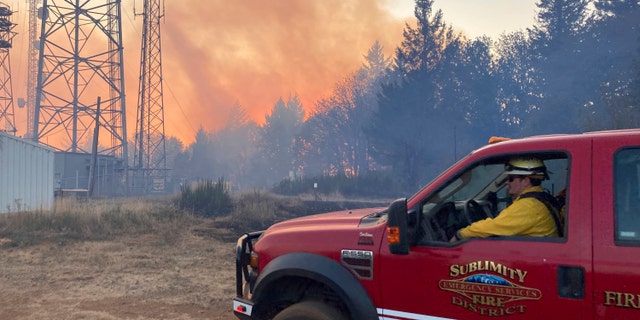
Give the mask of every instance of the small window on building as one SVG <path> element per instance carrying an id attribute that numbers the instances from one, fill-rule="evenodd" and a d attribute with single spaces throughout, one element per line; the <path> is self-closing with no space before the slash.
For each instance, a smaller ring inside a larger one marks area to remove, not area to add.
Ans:
<path id="1" fill-rule="evenodd" d="M 622 150 L 616 153 L 614 163 L 615 222 L 615 239 L 618 244 L 627 245 L 640 245 L 640 148 Z"/>

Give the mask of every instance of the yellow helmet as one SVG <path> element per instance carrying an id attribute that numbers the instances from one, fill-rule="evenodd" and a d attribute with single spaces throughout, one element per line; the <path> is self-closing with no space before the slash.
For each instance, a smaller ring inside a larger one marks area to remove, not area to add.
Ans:
<path id="1" fill-rule="evenodd" d="M 509 161 L 505 166 L 505 173 L 511 175 L 539 176 L 540 177 L 531 177 L 534 178 L 543 179 L 547 178 L 547 171 L 546 167 L 542 161 L 536 158 L 514 158 Z"/>

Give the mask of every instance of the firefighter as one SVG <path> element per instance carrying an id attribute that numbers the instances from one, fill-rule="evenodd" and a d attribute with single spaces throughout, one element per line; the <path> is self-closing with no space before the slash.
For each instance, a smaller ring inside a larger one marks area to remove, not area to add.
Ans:
<path id="1" fill-rule="evenodd" d="M 557 217 L 543 201 L 530 195 L 544 193 L 541 183 L 548 178 L 546 167 L 541 160 L 534 158 L 513 158 L 505 166 L 505 171 L 507 178 L 508 193 L 515 198 L 512 204 L 500 212 L 496 218 L 488 218 L 475 222 L 464 228 L 458 230 L 450 240 L 452 242 L 468 238 L 483 238 L 493 236 L 559 236 L 559 231 Z M 528 193 L 532 193 L 528 196 L 524 196 Z"/>

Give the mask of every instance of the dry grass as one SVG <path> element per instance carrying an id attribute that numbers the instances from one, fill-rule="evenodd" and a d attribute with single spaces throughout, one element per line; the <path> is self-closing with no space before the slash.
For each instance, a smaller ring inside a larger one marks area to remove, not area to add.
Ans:
<path id="1" fill-rule="evenodd" d="M 0 319 L 102 319 L 106 320 L 133 319 L 139 320 L 156 319 L 209 319 L 213 320 L 232 319 L 231 300 L 235 292 L 235 242 L 240 233 L 266 228 L 273 222 L 293 217 L 292 213 L 311 214 L 313 210 L 327 211 L 334 206 L 311 206 L 299 199 L 278 197 L 264 192 L 256 191 L 236 196 L 234 211 L 226 217 L 207 218 L 197 217 L 177 209 L 173 204 L 173 199 L 156 197 L 129 199 L 93 200 L 82 202 L 67 200 L 59 201 L 52 212 L 29 212 L 0 215 Z"/>
<path id="2" fill-rule="evenodd" d="M 20 246 L 36 244 L 44 240 L 54 240 L 60 242 L 83 240 L 105 240 L 124 235 L 136 235 L 154 233 L 161 233 L 169 237 L 181 228 L 199 222 L 196 218 L 186 213 L 180 212 L 172 205 L 171 198 L 123 198 L 117 199 L 78 201 L 67 199 L 57 200 L 54 211 L 48 212 L 28 212 L 12 213 L 0 216 L 0 238 L 4 238 L 5 246 Z"/>
<path id="3" fill-rule="evenodd" d="M 278 197 L 272 194 L 262 191 L 250 191 L 238 195 L 235 206 L 232 212 L 228 217 L 221 219 L 220 223 L 226 222 L 228 228 L 238 232 L 257 230 L 265 229 L 273 223 L 294 217 L 290 212 L 295 212 L 297 208 L 304 206 L 301 200 L 297 198 L 287 197 Z"/>
<path id="4" fill-rule="evenodd" d="M 59 202 L 53 212 L 16 213 L 0 216 L 0 306 L 0 319 L 233 319 L 230 304 L 235 291 L 234 246 L 236 236 L 227 230 L 218 228 L 215 220 L 199 218 L 178 211 L 172 207 L 170 199 L 134 199 L 99 200 L 83 202 Z"/>

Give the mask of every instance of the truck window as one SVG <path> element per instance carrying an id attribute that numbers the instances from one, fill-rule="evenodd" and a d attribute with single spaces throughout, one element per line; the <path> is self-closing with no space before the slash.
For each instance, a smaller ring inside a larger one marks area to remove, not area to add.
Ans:
<path id="1" fill-rule="evenodd" d="M 512 202 L 512 197 L 508 194 L 505 182 L 508 176 L 504 173 L 505 165 L 509 158 L 504 156 L 493 158 L 485 159 L 462 172 L 443 186 L 439 190 L 425 199 L 418 211 L 421 212 L 421 237 L 416 243 L 426 245 L 435 242 L 447 242 L 457 230 L 479 220 L 495 217 Z M 541 154 L 529 154 L 543 160 L 548 171 L 549 179 L 542 182 L 543 189 L 552 195 L 556 195 L 567 187 L 569 159 L 565 153 L 556 152 Z M 565 219 L 567 213 L 563 212 Z"/>
<path id="2" fill-rule="evenodd" d="M 625 245 L 632 245 L 636 246 L 640 245 L 640 148 L 625 149 L 616 153 L 614 160 L 614 183 L 615 205 L 615 239 L 618 244 Z"/>

